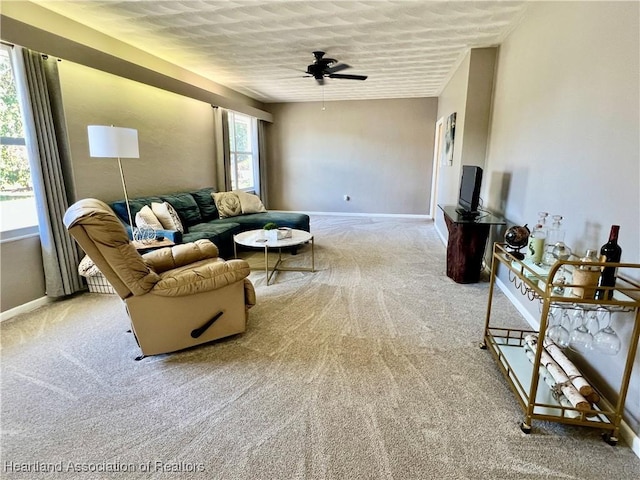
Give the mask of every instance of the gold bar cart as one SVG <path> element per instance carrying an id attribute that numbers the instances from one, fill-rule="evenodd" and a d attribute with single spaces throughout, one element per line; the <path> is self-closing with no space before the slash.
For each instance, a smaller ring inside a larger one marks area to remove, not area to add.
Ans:
<path id="1" fill-rule="evenodd" d="M 481 348 L 489 350 L 496 361 L 524 412 L 525 416 L 520 426 L 523 432 L 531 433 L 533 420 L 543 420 L 604 429 L 603 439 L 612 446 L 617 444 L 628 387 L 640 336 L 640 282 L 634 279 L 640 278 L 640 265 L 629 263 L 609 263 L 605 265 L 617 267 L 616 286 L 606 288 L 614 293 L 610 300 L 597 300 L 590 298 L 581 298 L 571 295 L 571 289 L 578 286 L 571 283 L 571 274 L 582 262 L 568 260 L 556 262 L 552 267 L 546 269 L 515 257 L 508 251 L 504 243 L 495 243 L 492 256 L 491 277 L 484 332 Z M 533 364 L 526 356 L 524 347 L 526 334 L 538 335 L 543 340 L 547 330 L 547 318 L 551 307 L 566 308 L 581 308 L 587 311 L 600 308 L 614 312 L 628 312 L 634 323 L 626 354 L 625 364 L 616 401 L 610 401 L 596 388 L 600 400 L 585 411 L 562 405 L 552 394 L 551 390 L 544 382 L 540 382 L 541 341 L 536 349 Z M 507 269 L 510 281 L 531 301 L 538 300 L 541 304 L 539 331 L 508 328 L 491 325 L 491 313 L 495 283 L 499 267 Z M 558 271 L 563 268 L 565 282 L 558 281 Z M 606 264 L 602 262 L 592 264 L 600 268 Z"/>

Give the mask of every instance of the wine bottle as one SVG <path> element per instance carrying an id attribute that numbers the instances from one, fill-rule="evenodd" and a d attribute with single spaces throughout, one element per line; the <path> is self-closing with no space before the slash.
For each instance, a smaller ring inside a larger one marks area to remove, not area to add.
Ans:
<path id="1" fill-rule="evenodd" d="M 620 262 L 622 250 L 618 243 L 619 225 L 612 225 L 610 232 L 609 241 L 602 246 L 600 252 L 602 261 L 609 263 L 616 263 Z M 598 287 L 614 287 L 616 278 L 616 267 L 604 266 L 602 269 L 598 283 Z M 599 300 L 604 299 L 611 299 L 613 296 L 613 289 L 597 289 L 595 293 L 595 299 Z"/>

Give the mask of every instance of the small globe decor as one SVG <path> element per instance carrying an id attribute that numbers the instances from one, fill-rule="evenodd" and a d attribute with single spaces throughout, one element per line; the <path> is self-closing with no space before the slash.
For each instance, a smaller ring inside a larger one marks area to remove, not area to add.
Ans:
<path id="1" fill-rule="evenodd" d="M 530 233 L 530 231 L 526 224 L 523 226 L 512 226 L 506 231 L 504 236 L 508 252 L 514 257 L 519 260 L 524 260 L 525 255 L 519 251 L 528 244 L 528 240 Z"/>

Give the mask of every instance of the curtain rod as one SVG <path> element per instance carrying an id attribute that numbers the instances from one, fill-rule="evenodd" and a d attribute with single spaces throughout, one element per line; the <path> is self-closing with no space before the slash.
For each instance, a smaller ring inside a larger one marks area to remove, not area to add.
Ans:
<path id="1" fill-rule="evenodd" d="M 10 48 L 15 48 L 15 44 L 12 44 L 2 40 L 0 40 L 0 44 L 6 46 Z M 48 54 L 42 53 L 41 54 L 42 58 L 46 60 L 50 57 Z M 53 57 L 59 62 L 62 62 L 62 59 L 57 57 Z"/>

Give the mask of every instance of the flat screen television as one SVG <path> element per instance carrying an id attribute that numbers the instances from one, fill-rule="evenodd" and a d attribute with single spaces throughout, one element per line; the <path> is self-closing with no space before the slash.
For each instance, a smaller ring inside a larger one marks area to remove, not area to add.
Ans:
<path id="1" fill-rule="evenodd" d="M 478 211 L 483 170 L 480 166 L 463 165 L 460 186 L 458 205 L 457 212 L 464 216 L 474 216 L 478 215 Z"/>

